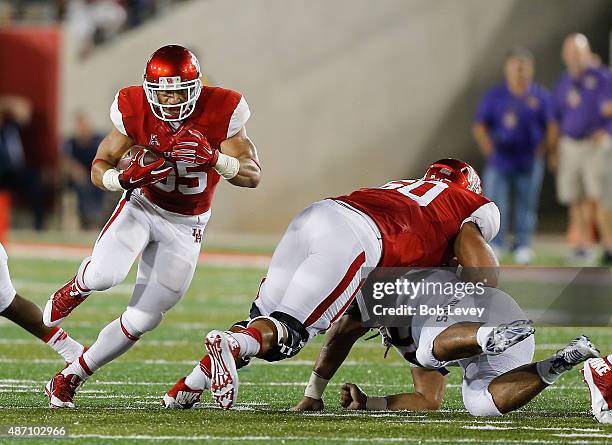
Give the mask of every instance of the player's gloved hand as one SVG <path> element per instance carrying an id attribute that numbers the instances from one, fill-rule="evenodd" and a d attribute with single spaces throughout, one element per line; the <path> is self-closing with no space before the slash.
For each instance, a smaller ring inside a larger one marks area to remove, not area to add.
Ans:
<path id="1" fill-rule="evenodd" d="M 122 188 L 129 190 L 150 185 L 165 179 L 173 170 L 172 166 L 162 168 L 165 162 L 164 158 L 160 158 L 149 164 L 144 165 L 144 158 L 147 150 L 141 147 L 132 157 L 127 168 L 120 173 L 118 179 Z"/>
<path id="2" fill-rule="evenodd" d="M 323 399 L 316 399 L 309 397 L 305 396 L 298 404 L 291 408 L 291 411 L 297 412 L 310 411 L 323 411 L 324 407 Z"/>
<path id="3" fill-rule="evenodd" d="M 186 162 L 198 165 L 206 165 L 212 167 L 216 166 L 219 156 L 219 151 L 210 147 L 205 137 L 199 131 L 189 128 L 185 128 L 178 133 L 174 139 L 174 144 L 168 155 L 173 162 L 180 161 Z"/>
<path id="4" fill-rule="evenodd" d="M 366 410 L 367 396 L 357 385 L 350 383 L 346 383 L 341 386 L 340 402 L 341 406 L 346 409 L 351 410 Z"/>

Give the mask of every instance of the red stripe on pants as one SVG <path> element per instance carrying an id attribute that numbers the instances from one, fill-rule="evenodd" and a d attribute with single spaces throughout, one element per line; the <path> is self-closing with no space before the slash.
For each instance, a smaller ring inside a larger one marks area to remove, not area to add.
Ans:
<path id="1" fill-rule="evenodd" d="M 324 299 L 304 322 L 304 326 L 307 327 L 311 325 L 321 317 L 324 312 L 337 300 L 348 287 L 355 276 L 365 261 L 365 253 L 361 252 L 355 259 L 349 267 L 345 275 L 333 291 Z"/>
<path id="2" fill-rule="evenodd" d="M 330 325 L 336 321 L 340 316 L 342 316 L 348 307 L 353 301 L 357 293 L 361 288 L 365 280 L 366 279 L 362 279 L 359 284 L 358 286 L 349 299 L 341 309 L 332 319 L 330 323 Z"/>
<path id="3" fill-rule="evenodd" d="M 120 203 L 118 207 L 115 211 L 102 230 L 96 242 L 97 243 L 115 220 L 118 216 L 122 210 L 126 202 L 126 198 L 123 198 Z"/>

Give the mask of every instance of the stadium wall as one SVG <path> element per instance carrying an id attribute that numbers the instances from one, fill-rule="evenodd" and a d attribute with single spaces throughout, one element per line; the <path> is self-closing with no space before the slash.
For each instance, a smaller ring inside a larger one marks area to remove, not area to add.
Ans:
<path id="1" fill-rule="evenodd" d="M 489 1 L 471 0 L 456 1 L 386 0 L 374 3 L 368 0 L 299 0 L 233 1 L 212 0 L 191 2 L 106 46 L 81 63 L 75 59 L 75 43 L 65 33 L 62 70 L 63 100 L 62 127 L 67 131 L 73 110 L 88 109 L 100 129 L 109 130 L 108 108 L 118 88 L 140 82 L 146 56 L 163 44 L 179 43 L 196 50 L 210 82 L 243 92 L 253 111 L 247 130 L 259 148 L 264 178 L 256 190 L 238 189 L 223 183 L 217 194 L 211 228 L 217 231 L 277 232 L 283 230 L 293 215 L 310 202 L 349 191 L 357 187 L 383 184 L 389 180 L 420 174 L 427 163 L 437 157 L 451 155 L 479 159 L 468 129 L 478 96 L 490 83 L 501 79 L 500 65 L 508 48 L 518 43 L 533 47 L 546 80 L 551 82 L 560 71 L 559 50 L 562 34 L 591 25 L 607 6 L 604 0 L 581 2 L 589 7 L 576 8 L 574 1 L 556 0 L 534 2 L 522 0 Z M 571 13 L 573 29 L 566 29 L 565 18 Z"/>

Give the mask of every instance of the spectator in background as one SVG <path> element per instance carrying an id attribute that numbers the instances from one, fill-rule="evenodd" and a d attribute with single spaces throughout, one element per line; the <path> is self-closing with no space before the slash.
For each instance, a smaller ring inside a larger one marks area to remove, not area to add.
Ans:
<path id="1" fill-rule="evenodd" d="M 0 96 L 0 190 L 10 190 L 15 193 L 22 193 L 27 199 L 32 211 L 35 229 L 40 231 L 43 227 L 45 212 L 44 191 L 40 172 L 27 164 L 20 132 L 30 123 L 32 114 L 31 104 L 24 98 L 13 96 Z"/>
<path id="2" fill-rule="evenodd" d="M 554 95 L 555 117 L 559 126 L 560 138 L 551 155 L 551 167 L 557 170 L 557 192 L 559 201 L 569 207 L 570 225 L 575 229 L 577 238 L 575 247 L 570 257 L 571 262 L 578 264 L 591 264 L 595 262 L 595 255 L 591 245 L 591 230 L 595 223 L 606 249 L 605 258 L 609 261 L 612 255 L 612 219 L 605 207 L 606 203 L 612 208 L 609 202 L 612 190 L 603 191 L 610 169 L 610 153 L 612 146 L 610 135 L 612 111 L 605 107 L 612 98 L 612 88 L 609 71 L 605 67 L 597 66 L 587 38 L 582 34 L 571 34 L 563 42 L 562 57 L 567 69 L 557 84 Z"/>
<path id="3" fill-rule="evenodd" d="M 84 111 L 77 111 L 74 117 L 74 135 L 66 140 L 63 149 L 63 170 L 69 185 L 76 191 L 78 202 L 78 207 L 81 223 L 84 228 L 97 228 L 105 217 L 104 200 L 105 195 L 104 191 L 94 186 L 90 179 L 91 164 L 95 158 L 98 146 L 104 137 L 95 131 L 88 116 Z"/>
<path id="4" fill-rule="evenodd" d="M 117 0 L 73 0 L 68 3 L 67 12 L 67 19 L 68 27 L 70 31 L 81 46 L 79 50 L 79 56 L 84 57 L 90 54 L 95 44 L 106 41 L 117 35 L 124 25 L 127 19 L 127 14 L 125 9 Z"/>
<path id="5" fill-rule="evenodd" d="M 605 250 L 602 260 L 602 265 L 612 266 L 612 174 L 609 172 L 612 167 L 612 145 L 609 141 L 607 147 L 603 149 L 601 165 L 602 167 L 601 187 L 602 185 L 601 197 L 598 203 L 598 213 L 600 226 L 605 228 L 602 232 L 602 238 Z M 602 111 L 604 116 L 608 122 L 607 129 L 608 133 L 607 137 L 612 138 L 612 98 L 603 102 Z M 612 89 L 612 71 L 608 71 L 609 79 L 609 88 Z"/>
<path id="6" fill-rule="evenodd" d="M 518 47 L 512 50 L 507 57 L 504 65 L 505 83 L 491 88 L 485 94 L 478 108 L 473 127 L 473 135 L 486 160 L 483 182 L 485 194 L 496 203 L 499 208 L 501 217 L 499 233 L 493 241 L 492 245 L 498 256 L 502 256 L 508 224 L 511 214 L 515 235 L 513 249 L 514 259 L 516 263 L 526 264 L 532 261 L 535 255 L 531 247 L 532 236 L 536 226 L 539 196 L 544 169 L 543 156 L 547 139 L 552 133 L 552 112 L 550 95 L 544 88 L 533 82 L 534 68 L 534 60 L 532 55 L 527 49 Z M 511 206 L 511 190 L 515 195 Z"/>

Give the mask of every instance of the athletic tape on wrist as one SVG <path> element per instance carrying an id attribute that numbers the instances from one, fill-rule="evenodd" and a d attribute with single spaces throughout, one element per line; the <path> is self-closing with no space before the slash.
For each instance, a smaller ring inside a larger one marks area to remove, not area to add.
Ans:
<path id="1" fill-rule="evenodd" d="M 240 163 L 238 159 L 234 157 L 221 153 L 219 153 L 219 157 L 217 162 L 214 168 L 224 179 L 228 180 L 234 178 L 238 174 L 240 167 Z"/>
<path id="2" fill-rule="evenodd" d="M 329 381 L 328 379 L 324 379 L 314 372 L 312 372 L 311 376 L 305 390 L 304 394 L 305 396 L 313 399 L 320 400 L 324 392 Z"/>
<path id="3" fill-rule="evenodd" d="M 387 405 L 388 403 L 386 397 L 367 397 L 366 404 L 366 410 L 387 410 Z"/>
<path id="4" fill-rule="evenodd" d="M 105 188 L 110 191 L 120 191 L 125 190 L 121 186 L 119 180 L 119 176 L 120 172 L 114 168 L 110 168 L 103 173 L 102 182 Z"/>

